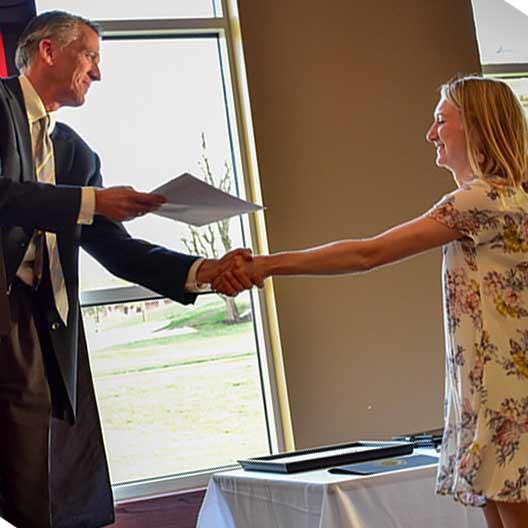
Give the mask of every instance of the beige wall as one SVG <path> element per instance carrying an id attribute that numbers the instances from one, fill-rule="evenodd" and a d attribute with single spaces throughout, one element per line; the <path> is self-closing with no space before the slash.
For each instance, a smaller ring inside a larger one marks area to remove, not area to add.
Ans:
<path id="1" fill-rule="evenodd" d="M 348 0 L 238 0 L 263 198 L 268 208 L 266 214 L 270 251 L 304 247 L 337 238 L 367 236 L 424 212 L 453 185 L 449 174 L 434 168 L 432 148 L 423 137 L 431 121 L 439 83 L 458 72 L 476 72 L 479 68 L 470 1 L 464 0 L 352 2 Z M 363 275 L 334 278 L 275 278 L 277 305 L 296 447 L 357 439 L 380 438 L 403 432 L 433 428 L 441 426 L 443 381 L 443 341 L 440 282 L 440 251 Z"/>

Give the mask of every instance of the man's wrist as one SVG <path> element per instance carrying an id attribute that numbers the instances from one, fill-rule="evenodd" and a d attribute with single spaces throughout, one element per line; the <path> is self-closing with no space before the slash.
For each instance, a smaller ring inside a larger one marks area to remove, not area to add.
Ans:
<path id="1" fill-rule="evenodd" d="M 81 201 L 79 213 L 77 221 L 78 224 L 89 225 L 93 223 L 94 216 L 95 212 L 95 204 L 96 200 L 95 195 L 95 188 L 91 187 L 81 187 Z"/>
<path id="2" fill-rule="evenodd" d="M 198 265 L 196 271 L 195 277 L 195 281 L 197 285 L 203 285 L 210 284 L 216 277 L 218 273 L 218 261 L 214 259 L 202 259 Z"/>

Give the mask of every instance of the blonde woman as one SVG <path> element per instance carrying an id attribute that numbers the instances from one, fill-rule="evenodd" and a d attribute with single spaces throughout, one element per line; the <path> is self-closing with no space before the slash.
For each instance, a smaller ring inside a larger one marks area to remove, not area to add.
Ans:
<path id="1" fill-rule="evenodd" d="M 439 246 L 444 246 L 443 278 L 447 360 L 445 429 L 437 480 L 437 493 L 452 495 L 463 504 L 483 507 L 489 528 L 528 528 L 528 197 L 522 187 L 528 168 L 528 133 L 523 110 L 510 88 L 504 82 L 478 77 L 457 78 L 442 86 L 440 99 L 434 113 L 434 121 L 426 136 L 436 149 L 436 164 L 452 172 L 457 189 L 444 197 L 424 215 L 368 239 L 343 240 L 308 249 L 255 257 L 251 264 L 241 263 L 239 271 L 218 279 L 212 286 L 221 289 L 231 280 L 247 282 L 248 275 L 257 285 L 270 275 L 320 274 L 324 275 L 362 272 L 409 257 Z"/>

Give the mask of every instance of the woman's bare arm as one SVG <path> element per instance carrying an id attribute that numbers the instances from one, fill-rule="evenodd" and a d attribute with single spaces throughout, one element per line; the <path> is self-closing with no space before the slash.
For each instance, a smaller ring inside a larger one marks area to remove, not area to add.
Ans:
<path id="1" fill-rule="evenodd" d="M 268 275 L 314 274 L 333 275 L 368 271 L 387 264 L 393 263 L 443 245 L 447 243 L 463 237 L 459 232 L 451 229 L 430 218 L 421 217 L 392 228 L 374 237 L 365 239 L 343 240 L 304 250 L 283 252 L 264 257 L 266 264 L 264 268 L 268 271 Z"/>
<path id="2" fill-rule="evenodd" d="M 265 256 L 255 256 L 252 262 L 241 262 L 239 268 L 232 271 L 234 278 L 248 274 L 254 284 L 261 285 L 265 278 L 274 275 L 332 275 L 365 272 L 424 252 L 463 237 L 461 233 L 427 217 L 420 217 L 400 225 L 371 238 L 344 240 L 333 242 L 320 246 L 302 250 L 282 252 Z M 211 285 L 219 290 L 226 277 L 221 277 Z"/>

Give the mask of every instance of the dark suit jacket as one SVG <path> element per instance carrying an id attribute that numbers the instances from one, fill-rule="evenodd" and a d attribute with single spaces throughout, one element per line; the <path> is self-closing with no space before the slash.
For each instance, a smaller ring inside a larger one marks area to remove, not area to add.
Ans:
<path id="1" fill-rule="evenodd" d="M 80 315 L 78 292 L 78 253 L 81 246 L 115 275 L 148 288 L 183 304 L 194 302 L 196 295 L 185 292 L 184 286 L 190 266 L 198 257 L 181 254 L 131 237 L 121 224 L 96 215 L 92 225 L 80 225 L 76 223 L 79 212 L 82 186 L 102 186 L 99 158 L 77 134 L 65 124 L 57 123 L 52 135 L 55 156 L 56 186 L 35 183 L 29 127 L 18 78 L 0 79 L 0 223 L 3 233 L 3 258 L 7 294 L 35 228 L 56 233 L 69 302 L 68 324 L 64 327 L 54 307 L 49 309 L 47 315 L 54 350 L 74 417 L 76 407 L 77 355 Z"/>

